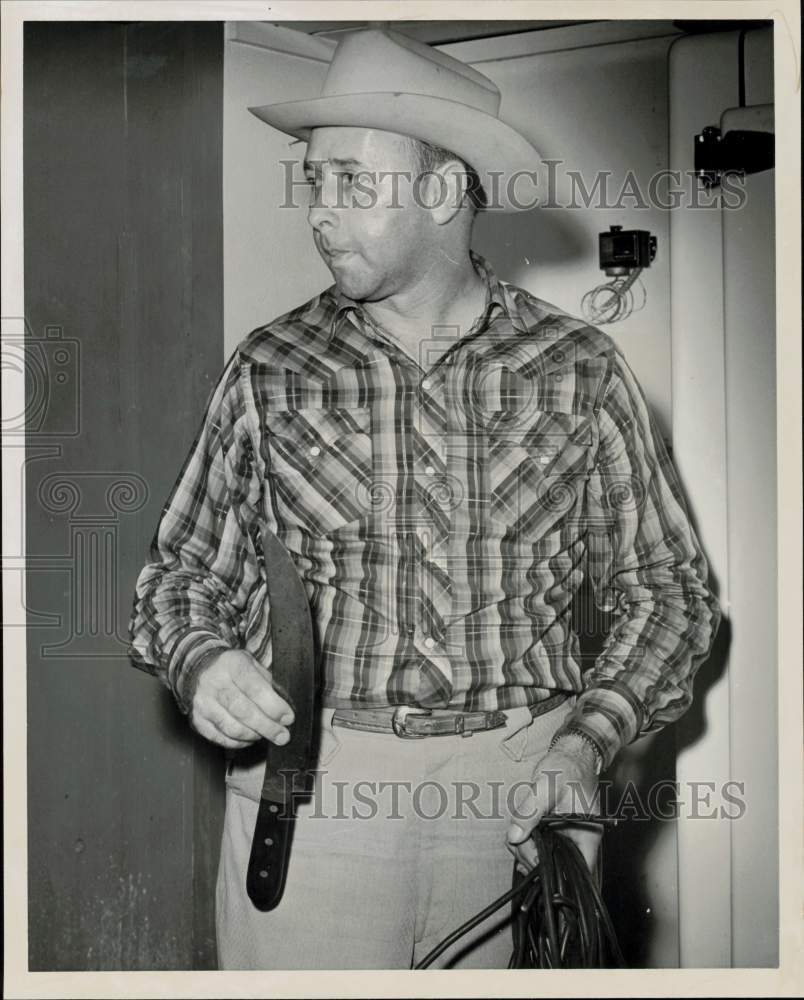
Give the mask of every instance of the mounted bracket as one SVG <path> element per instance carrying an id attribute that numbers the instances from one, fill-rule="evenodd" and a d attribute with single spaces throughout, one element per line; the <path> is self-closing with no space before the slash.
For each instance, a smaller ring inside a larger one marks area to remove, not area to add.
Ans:
<path id="1" fill-rule="evenodd" d="M 705 188 L 710 189 L 719 185 L 724 173 L 747 175 L 771 169 L 775 166 L 775 140 L 773 118 L 773 105 L 759 105 L 752 107 L 730 109 L 722 114 L 720 127 L 708 126 L 695 136 L 694 161 L 695 173 Z"/>

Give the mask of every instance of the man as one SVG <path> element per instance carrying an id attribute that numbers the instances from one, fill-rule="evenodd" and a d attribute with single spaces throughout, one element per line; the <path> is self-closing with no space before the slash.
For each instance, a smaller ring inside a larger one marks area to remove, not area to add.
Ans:
<path id="1" fill-rule="evenodd" d="M 541 162 L 531 144 L 498 118 L 499 92 L 481 73 L 394 32 L 374 29 L 347 36 L 335 54 L 320 98 L 253 109 L 261 119 L 306 142 L 312 236 L 335 281 L 331 289 L 247 336 L 232 356 L 211 398 L 205 420 L 161 518 L 148 563 L 139 578 L 132 628 L 132 657 L 167 682 L 198 733 L 232 751 L 217 895 L 219 958 L 225 968 L 406 968 L 510 885 L 512 853 L 523 868 L 536 860 L 529 833 L 546 812 L 588 809 L 600 774 L 624 744 L 675 719 L 689 706 L 694 672 L 708 652 L 719 619 L 703 557 L 685 511 L 677 480 L 633 375 L 609 337 L 497 277 L 469 248 L 478 203 L 513 211 L 523 200 L 513 181 L 540 178 Z M 259 537 L 266 526 L 280 538 L 298 567 L 311 601 L 323 671 L 318 769 L 314 797 L 299 805 L 284 897 L 275 911 L 258 913 L 245 894 L 245 875 L 263 776 L 263 740 L 286 743 L 294 709 L 271 682 L 271 636 Z M 570 619 L 572 597 L 587 574 L 600 607 L 615 613 L 604 652 L 584 675 Z M 506 916 L 497 914 L 441 957 L 451 967 L 505 967 L 512 947 Z M 599 837 L 578 831 L 574 835 L 592 867 Z"/>

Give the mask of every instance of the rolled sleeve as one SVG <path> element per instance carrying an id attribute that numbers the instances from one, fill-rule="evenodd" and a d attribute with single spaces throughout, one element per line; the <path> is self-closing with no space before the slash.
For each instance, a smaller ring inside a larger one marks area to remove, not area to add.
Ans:
<path id="1" fill-rule="evenodd" d="M 584 689 L 560 731 L 579 730 L 595 742 L 607 767 L 621 747 L 678 719 L 691 705 L 694 674 L 709 652 L 720 621 L 720 607 L 708 583 L 708 565 L 689 519 L 678 478 L 637 381 L 621 356 L 617 354 L 603 389 L 598 414 L 599 442 L 595 467 L 589 483 L 585 513 L 587 537 L 587 566 L 597 605 L 614 616 L 601 656 L 584 676 Z"/>
<path id="2" fill-rule="evenodd" d="M 137 580 L 133 610 L 129 625 L 130 642 L 129 653 L 134 665 L 156 675 L 171 689 L 182 711 L 189 712 L 199 670 L 216 654 L 242 646 L 245 623 L 257 612 L 267 613 L 266 595 L 257 550 L 263 495 L 263 478 L 255 460 L 255 450 L 244 396 L 241 366 L 236 351 L 211 395 L 202 424 L 162 513 L 150 548 L 149 557 Z"/>

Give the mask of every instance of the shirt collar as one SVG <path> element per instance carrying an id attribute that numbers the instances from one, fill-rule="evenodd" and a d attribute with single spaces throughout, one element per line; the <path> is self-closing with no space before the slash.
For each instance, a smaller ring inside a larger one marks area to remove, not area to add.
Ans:
<path id="1" fill-rule="evenodd" d="M 473 328 L 478 332 L 487 328 L 493 330 L 495 326 L 490 320 L 497 315 L 503 315 L 513 320 L 512 311 L 512 304 L 506 294 L 504 286 L 499 280 L 490 264 L 480 255 L 470 249 L 470 257 L 475 269 L 486 285 L 487 291 L 485 306 L 482 315 L 484 321 Z M 328 342 L 333 338 L 340 324 L 350 311 L 363 323 L 367 322 L 361 303 L 352 299 L 332 286 L 331 290 L 335 297 L 335 306 L 328 333 Z"/>

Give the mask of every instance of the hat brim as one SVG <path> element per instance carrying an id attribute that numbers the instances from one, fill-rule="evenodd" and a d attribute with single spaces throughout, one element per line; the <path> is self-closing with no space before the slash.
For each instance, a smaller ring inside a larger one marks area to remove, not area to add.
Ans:
<path id="1" fill-rule="evenodd" d="M 381 92 L 339 95 L 253 107 L 247 109 L 262 121 L 300 140 L 308 141 L 311 129 L 330 126 L 372 128 L 417 138 L 444 147 L 459 156 L 476 171 L 489 199 L 489 210 L 517 211 L 536 207 L 547 199 L 547 167 L 541 155 L 523 135 L 495 116 L 458 102 L 426 95 Z"/>

